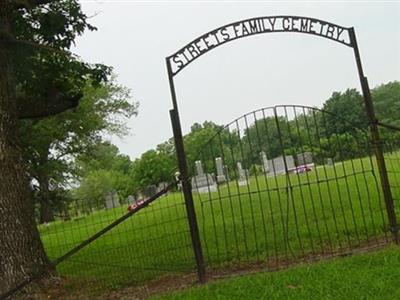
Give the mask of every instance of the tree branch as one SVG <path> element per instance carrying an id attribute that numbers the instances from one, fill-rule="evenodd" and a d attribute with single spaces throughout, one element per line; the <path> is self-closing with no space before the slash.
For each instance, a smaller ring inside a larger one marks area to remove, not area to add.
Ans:
<path id="1" fill-rule="evenodd" d="M 19 9 L 25 8 L 28 9 L 34 8 L 40 5 L 42 5 L 50 3 L 54 1 L 55 0 L 15 0 L 11 3 L 13 3 L 14 8 Z"/>
<path id="2" fill-rule="evenodd" d="M 68 96 L 56 90 L 53 90 L 48 93 L 44 99 L 39 99 L 25 96 L 21 95 L 17 96 L 17 105 L 18 115 L 19 119 L 27 119 L 42 118 L 52 116 L 63 112 L 69 109 L 74 108 L 78 106 L 79 102 L 83 95 L 81 93 L 75 94 L 77 95 Z"/>

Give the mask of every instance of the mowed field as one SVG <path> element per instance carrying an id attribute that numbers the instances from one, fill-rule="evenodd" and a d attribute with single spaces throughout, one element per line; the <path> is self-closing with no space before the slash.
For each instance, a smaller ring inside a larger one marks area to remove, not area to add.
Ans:
<path id="1" fill-rule="evenodd" d="M 219 186 L 217 192 L 199 194 L 193 193 L 204 256 L 207 268 L 211 270 L 220 270 L 243 267 L 247 265 L 264 264 L 266 268 L 297 261 L 304 258 L 337 254 L 357 248 L 377 245 L 391 240 L 378 172 L 373 159 L 363 158 L 336 163 L 332 166 L 318 166 L 308 173 L 275 176 L 251 175 L 246 186 L 239 186 L 235 180 Z M 166 273 L 178 273 L 193 270 L 195 265 L 183 197 L 180 192 L 171 192 L 127 220 L 58 266 L 59 273 L 73 278 L 95 280 L 113 287 L 155 278 Z M 57 258 L 125 213 L 127 204 L 118 208 L 97 211 L 88 216 L 81 216 L 68 221 L 56 221 L 46 227 L 40 226 L 41 237 L 51 259 Z M 400 157 L 398 153 L 387 154 L 388 167 L 395 200 L 400 200 Z"/>

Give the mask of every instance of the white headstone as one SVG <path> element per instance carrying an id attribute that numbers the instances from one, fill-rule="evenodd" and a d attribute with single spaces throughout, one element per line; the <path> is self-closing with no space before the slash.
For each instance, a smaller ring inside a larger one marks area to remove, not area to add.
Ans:
<path id="1" fill-rule="evenodd" d="M 295 169 L 295 165 L 294 160 L 292 156 L 284 156 L 286 157 L 280 156 L 273 159 L 269 160 L 269 164 L 270 174 L 277 175 L 284 174 L 286 173 L 285 164 L 285 160 L 286 160 L 287 171 L 289 172 L 294 170 Z"/>
<path id="2" fill-rule="evenodd" d="M 229 171 L 228 170 L 228 166 L 226 165 L 223 166 L 224 173 L 226 177 L 226 180 L 229 181 L 230 181 Z"/>
<path id="3" fill-rule="evenodd" d="M 204 175 L 204 173 L 201 161 L 197 161 L 195 162 L 196 168 L 196 172 L 198 176 Z"/>
<path id="4" fill-rule="evenodd" d="M 222 159 L 221 157 L 217 157 L 216 159 L 215 157 L 215 161 L 217 172 L 217 176 L 216 180 L 219 184 L 220 183 L 226 182 L 226 177 L 224 173 L 224 168 L 223 164 Z"/>
<path id="5" fill-rule="evenodd" d="M 107 192 L 105 196 L 105 201 L 106 199 L 105 206 L 106 204 L 106 209 L 110 209 L 114 207 L 113 206 L 112 196 L 110 192 Z"/>
<path id="6" fill-rule="evenodd" d="M 116 191 L 114 191 L 106 193 L 105 198 L 106 202 L 105 204 L 107 209 L 113 209 L 111 208 L 119 207 L 120 205 L 119 201 L 119 197 Z"/>
<path id="7" fill-rule="evenodd" d="M 135 197 L 133 195 L 129 195 L 128 198 L 128 202 L 130 203 L 134 203 L 135 201 Z"/>
<path id="8" fill-rule="evenodd" d="M 313 164 L 313 154 L 310 152 L 302 152 L 304 153 L 297 154 L 297 161 L 299 166 L 305 165 L 309 165 Z"/>
<path id="9" fill-rule="evenodd" d="M 260 152 L 260 154 L 262 163 L 263 171 L 264 173 L 268 173 L 269 171 L 269 166 L 267 157 L 265 152 L 264 151 Z"/>
<path id="10" fill-rule="evenodd" d="M 237 162 L 237 167 L 239 176 L 238 180 L 238 184 L 239 186 L 243 186 L 248 184 L 248 179 L 247 181 L 248 174 L 247 170 L 243 169 L 241 162 Z"/>
<path id="11" fill-rule="evenodd" d="M 192 185 L 192 189 L 200 193 L 214 192 L 217 191 L 217 187 L 214 179 L 213 176 L 207 173 L 204 173 L 201 161 L 197 161 L 195 162 L 197 175 L 193 176 L 191 181 Z"/>

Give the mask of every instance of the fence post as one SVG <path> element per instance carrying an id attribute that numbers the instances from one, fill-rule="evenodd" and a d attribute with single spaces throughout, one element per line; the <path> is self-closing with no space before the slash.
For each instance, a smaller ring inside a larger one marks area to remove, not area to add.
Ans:
<path id="1" fill-rule="evenodd" d="M 200 283 L 204 283 L 206 281 L 204 260 L 196 215 L 193 199 L 191 185 L 189 181 L 188 171 L 186 157 L 184 149 L 183 137 L 176 98 L 176 95 L 172 71 L 170 61 L 166 57 L 166 62 L 168 74 L 171 96 L 172 97 L 173 109 L 169 111 L 173 130 L 175 144 L 178 163 L 182 185 L 183 195 L 184 193 L 185 204 L 188 220 L 194 254 L 196 262 L 197 272 Z"/>
<path id="2" fill-rule="evenodd" d="M 387 213 L 390 225 L 390 229 L 393 234 L 395 243 L 399 245 L 399 230 L 397 222 L 397 219 L 394 207 L 394 203 L 391 191 L 387 170 L 383 152 L 382 143 L 379 132 L 378 121 L 376 117 L 368 83 L 367 79 L 364 75 L 355 33 L 354 28 L 350 28 L 349 31 L 351 43 L 353 48 L 363 95 L 365 107 L 370 126 L 370 130 L 372 143 L 375 153 L 384 198 Z"/>
<path id="3" fill-rule="evenodd" d="M 177 114 L 175 110 L 170 110 L 170 114 L 173 130 L 178 161 L 182 184 L 182 188 L 184 196 L 190 231 L 191 237 L 197 268 L 198 277 L 200 282 L 203 283 L 206 281 L 205 274 L 205 268 L 203 255 L 199 232 L 195 210 L 194 205 L 191 188 L 188 175 L 187 166 L 183 143 L 183 139 L 180 126 L 179 121 Z"/>

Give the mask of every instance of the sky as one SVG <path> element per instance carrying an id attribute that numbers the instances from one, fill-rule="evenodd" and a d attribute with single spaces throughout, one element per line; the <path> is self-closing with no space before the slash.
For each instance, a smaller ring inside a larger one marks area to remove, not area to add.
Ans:
<path id="1" fill-rule="evenodd" d="M 289 1 L 142 1 L 116 0 L 100 1 L 80 0 L 83 11 L 90 17 L 89 22 L 99 29 L 94 32 L 87 32 L 77 40 L 73 51 L 87 61 L 93 63 L 101 63 L 113 67 L 118 83 L 131 89 L 133 100 L 140 103 L 138 116 L 127 121 L 131 133 L 124 138 L 110 137 L 111 141 L 119 147 L 121 153 L 128 154 L 132 160 L 173 136 L 169 115 L 172 105 L 165 59 L 194 39 L 214 29 L 229 23 L 255 17 L 279 15 L 295 15 L 312 17 L 355 29 L 365 74 L 368 78 L 371 88 L 400 78 L 400 2 L 371 2 L 327 1 L 321 2 Z M 348 88 L 360 88 L 353 52 L 351 48 L 327 39 L 306 34 L 286 33 L 266 33 L 235 40 L 214 49 L 200 57 L 175 76 L 175 85 L 183 132 L 188 133 L 192 124 L 209 120 L 219 124 L 225 124 L 246 113 L 260 108 L 283 104 L 295 104 L 321 107 L 334 91 L 344 91 Z"/>

